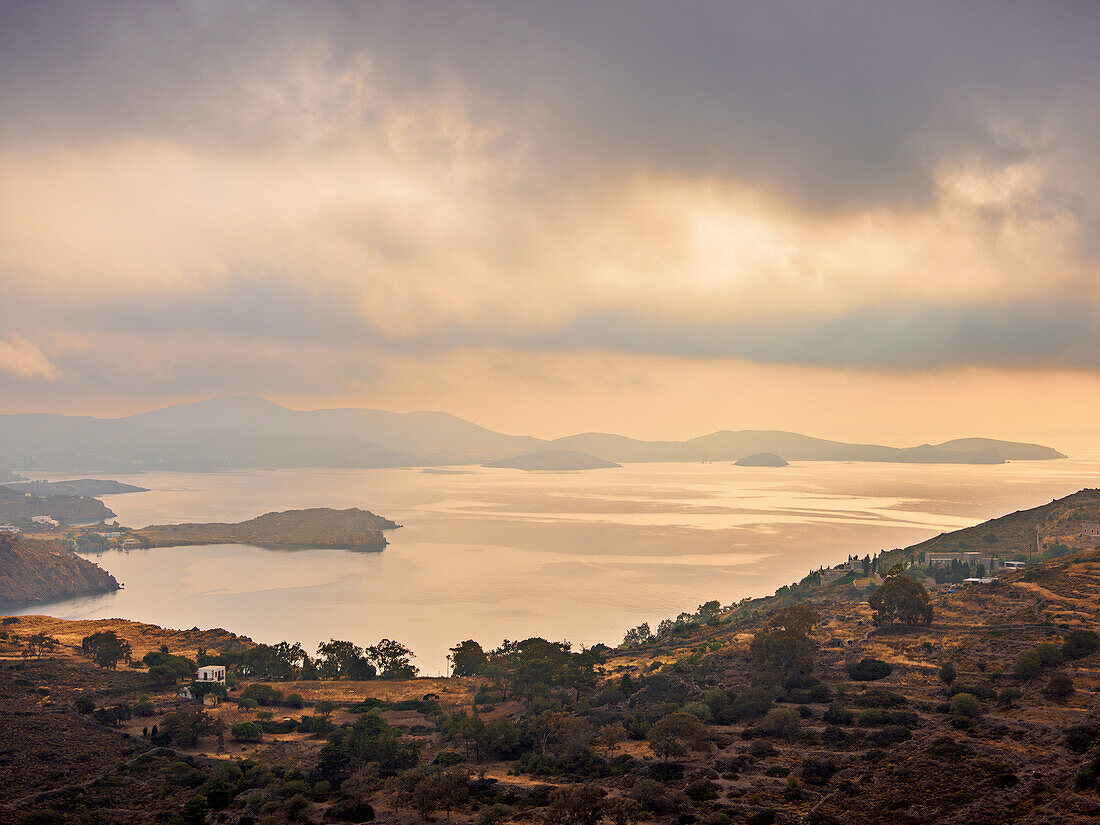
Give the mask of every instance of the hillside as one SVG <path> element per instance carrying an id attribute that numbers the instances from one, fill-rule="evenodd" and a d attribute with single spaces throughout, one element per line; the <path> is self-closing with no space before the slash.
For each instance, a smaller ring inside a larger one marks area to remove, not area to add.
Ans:
<path id="1" fill-rule="evenodd" d="M 620 467 L 621 465 L 580 452 L 565 450 L 545 450 L 487 463 L 482 466 L 493 468 L 511 468 L 529 471 L 573 471 Z"/>
<path id="2" fill-rule="evenodd" d="M 395 529 L 400 525 L 367 511 L 354 508 L 342 510 L 325 508 L 271 512 L 241 523 L 199 523 L 152 525 L 133 532 L 149 546 L 170 546 L 232 543 L 305 547 L 328 547 L 380 552 L 388 543 L 382 531 Z"/>
<path id="3" fill-rule="evenodd" d="M 925 552 L 951 552 L 980 550 L 1006 556 L 1019 555 L 1031 556 L 1037 549 L 1037 538 L 1044 548 L 1060 542 L 1075 546 L 1098 547 L 1100 543 L 1080 545 L 1080 534 L 1082 523 L 1100 523 L 1100 489 L 1086 489 L 1037 507 L 1012 513 L 975 526 L 950 532 L 894 552 L 890 556 L 918 557 Z"/>
<path id="4" fill-rule="evenodd" d="M 45 496 L 29 495 L 8 487 L 0 486 L 0 521 L 26 521 L 36 516 L 50 516 L 64 523 L 84 523 L 99 522 L 116 515 L 99 500 L 87 496 L 65 495 L 51 495 Z"/>
<path id="5" fill-rule="evenodd" d="M 98 566 L 51 543 L 31 541 L 0 533 L 0 602 L 19 603 L 56 601 L 77 596 L 119 590 L 119 584 L 115 578 Z"/>

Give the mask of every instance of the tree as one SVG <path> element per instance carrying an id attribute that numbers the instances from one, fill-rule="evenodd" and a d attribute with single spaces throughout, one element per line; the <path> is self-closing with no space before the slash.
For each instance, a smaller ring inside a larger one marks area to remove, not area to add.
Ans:
<path id="1" fill-rule="evenodd" d="M 55 638 L 44 633 L 35 633 L 25 638 L 23 641 L 27 651 L 34 654 L 36 658 L 40 658 L 43 652 L 51 653 L 60 646 L 60 642 Z"/>
<path id="2" fill-rule="evenodd" d="M 100 631 L 82 639 L 82 652 L 98 666 L 110 669 L 116 669 L 118 662 L 122 660 L 130 661 L 132 653 L 131 645 L 126 640 L 122 639 L 113 631 Z"/>
<path id="3" fill-rule="evenodd" d="M 808 674 L 813 670 L 813 643 L 808 634 L 821 616 L 807 605 L 794 605 L 778 612 L 771 617 L 764 629 L 755 634 L 750 645 L 750 657 L 758 666 L 783 678 Z"/>
<path id="4" fill-rule="evenodd" d="M 908 625 L 931 624 L 933 616 L 933 609 L 928 592 L 924 586 L 902 574 L 896 566 L 886 578 L 883 584 L 872 593 L 868 602 L 874 613 L 873 621 L 876 626 L 888 625 L 897 622 Z"/>
<path id="5" fill-rule="evenodd" d="M 230 731 L 232 738 L 237 741 L 252 742 L 257 742 L 262 740 L 263 736 L 263 729 L 257 722 L 247 721 L 234 724 Z"/>
<path id="6" fill-rule="evenodd" d="M 448 658 L 452 666 L 452 677 L 482 675 L 488 666 L 488 656 L 480 644 L 473 640 L 466 640 L 451 648 Z"/>
<path id="7" fill-rule="evenodd" d="M 956 668 L 953 662 L 949 661 L 944 663 L 939 672 L 939 678 L 944 684 L 949 686 L 955 681 L 957 674 Z"/>
<path id="8" fill-rule="evenodd" d="M 605 725 L 600 728 L 597 735 L 597 740 L 605 749 L 608 754 L 612 753 L 619 744 L 627 739 L 627 732 L 625 726 L 618 722 Z"/>
<path id="9" fill-rule="evenodd" d="M 86 715 L 93 712 L 96 707 L 94 699 L 89 694 L 80 694 L 74 701 L 75 709 L 82 715 Z"/>
<path id="10" fill-rule="evenodd" d="M 365 656 L 377 669 L 381 678 L 388 679 L 408 679 L 415 678 L 419 671 L 410 661 L 413 656 L 412 650 L 399 642 L 383 638 L 379 643 L 366 649 Z"/>
<path id="11" fill-rule="evenodd" d="M 650 728 L 647 738 L 656 754 L 665 758 L 682 756 L 689 750 L 705 752 L 710 750 L 710 742 L 706 727 L 696 716 L 682 712 L 675 712 L 661 719 Z"/>

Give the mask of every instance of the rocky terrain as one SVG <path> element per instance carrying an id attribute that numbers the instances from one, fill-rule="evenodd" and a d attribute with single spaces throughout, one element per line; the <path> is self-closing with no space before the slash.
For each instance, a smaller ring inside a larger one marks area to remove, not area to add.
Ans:
<path id="1" fill-rule="evenodd" d="M 14 535 L 0 534 L 0 602 L 13 603 L 44 602 L 97 593 L 107 592 L 120 589 L 116 579 L 97 565 L 71 553 L 54 543 L 28 540 Z"/>
<path id="2" fill-rule="evenodd" d="M 268 513 L 253 519 L 237 523 L 197 523 L 154 525 L 134 531 L 134 535 L 149 546 L 170 546 L 233 543 L 288 546 L 344 548 L 365 551 L 381 551 L 388 543 L 382 531 L 395 529 L 400 526 L 387 519 L 357 508 L 341 510 L 326 508 L 314 508 Z"/>

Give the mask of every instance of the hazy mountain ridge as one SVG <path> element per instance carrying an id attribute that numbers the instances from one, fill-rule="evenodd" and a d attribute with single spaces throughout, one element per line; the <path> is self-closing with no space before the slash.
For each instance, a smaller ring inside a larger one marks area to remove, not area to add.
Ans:
<path id="1" fill-rule="evenodd" d="M 397 413 L 378 410 L 342 409 L 295 411 L 258 397 L 228 397 L 172 406 L 115 420 L 51 414 L 0 415 L 0 466 L 77 471 L 173 470 L 210 471 L 247 468 L 340 467 L 359 468 L 477 464 L 512 458 L 541 450 L 564 450 L 587 454 L 612 463 L 672 461 L 735 461 L 754 453 L 769 452 L 790 460 L 975 463 L 1064 458 L 1063 454 L 1042 445 L 974 438 L 908 448 L 846 443 L 775 430 L 720 431 L 683 441 L 645 441 L 607 433 L 583 433 L 550 440 L 498 433 L 449 414 L 438 412 Z"/>

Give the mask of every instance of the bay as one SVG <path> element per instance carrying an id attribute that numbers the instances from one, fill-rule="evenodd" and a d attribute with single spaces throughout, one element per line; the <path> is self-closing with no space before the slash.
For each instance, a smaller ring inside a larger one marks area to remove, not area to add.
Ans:
<path id="1" fill-rule="evenodd" d="M 89 556 L 125 584 L 123 591 L 22 609 L 67 618 L 126 618 L 172 627 L 223 627 L 262 641 L 298 640 L 310 647 L 334 637 L 368 645 L 386 636 L 410 644 L 425 675 L 445 673 L 447 648 L 468 637 L 489 645 L 534 634 L 581 644 L 617 643 L 629 627 L 674 615 L 715 597 L 724 604 L 771 592 L 821 566 L 915 541 L 1065 495 L 1100 481 L 1100 465 L 1091 459 L 980 466 L 800 462 L 784 468 L 752 468 L 721 464 L 635 464 L 616 469 L 569 473 L 539 473 L 470 467 L 363 470 L 264 470 L 224 473 L 147 473 L 112 476 L 151 489 L 147 492 L 103 497 L 125 526 L 192 521 L 240 521 L 269 511 L 309 507 L 362 507 L 404 525 L 387 534 L 392 544 L 379 554 L 327 549 L 284 550 L 237 545 L 117 550 Z"/>

